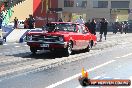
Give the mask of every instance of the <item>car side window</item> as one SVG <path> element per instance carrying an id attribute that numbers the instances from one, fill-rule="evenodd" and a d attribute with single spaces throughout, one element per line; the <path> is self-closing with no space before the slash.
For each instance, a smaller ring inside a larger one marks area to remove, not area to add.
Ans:
<path id="1" fill-rule="evenodd" d="M 75 32 L 76 28 L 76 25 L 72 24 L 73 25 L 70 25 L 67 27 L 69 31 L 74 32 Z"/>
<path id="2" fill-rule="evenodd" d="M 88 33 L 88 29 L 87 31 L 85 26 L 82 26 L 83 34 L 84 34 Z"/>
<path id="3" fill-rule="evenodd" d="M 86 27 L 82 25 L 78 25 L 78 33 L 80 33 L 84 34 L 88 33 L 88 30 L 86 30 Z"/>
<path id="4" fill-rule="evenodd" d="M 78 31 L 76 32 L 80 33 L 83 33 L 82 26 L 78 25 Z"/>

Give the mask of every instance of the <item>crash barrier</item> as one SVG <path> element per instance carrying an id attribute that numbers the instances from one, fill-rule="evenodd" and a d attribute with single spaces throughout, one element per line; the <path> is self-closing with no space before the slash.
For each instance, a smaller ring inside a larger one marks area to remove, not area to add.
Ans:
<path id="1" fill-rule="evenodd" d="M 3 39 L 6 43 L 6 38 L 14 29 L 15 28 L 10 28 L 3 26 L 2 27 L 2 33 Z"/>
<path id="2" fill-rule="evenodd" d="M 31 30 L 28 30 L 20 37 L 19 42 L 20 43 L 27 41 L 26 40 L 26 34 Z"/>
<path id="3" fill-rule="evenodd" d="M 14 28 L 9 27 L 11 28 L 3 26 L 1 27 L 3 32 L 7 32 L 7 33 L 14 29 Z"/>
<path id="4" fill-rule="evenodd" d="M 26 38 L 26 34 L 29 32 L 40 32 L 43 30 L 39 28 L 35 28 L 37 29 L 13 29 L 11 30 L 7 33 L 6 34 L 3 38 L 5 41 L 6 42 L 16 42 L 20 43 L 25 42 Z"/>
<path id="5" fill-rule="evenodd" d="M 28 29 L 20 38 L 19 43 L 25 42 L 26 40 L 26 34 L 29 32 L 42 32 L 42 29 L 38 28 L 36 29 Z"/>
<path id="6" fill-rule="evenodd" d="M 2 36 L 4 37 L 2 37 L 5 43 L 6 42 L 19 42 L 20 43 L 25 42 L 26 38 L 26 34 L 29 32 L 42 32 L 42 29 L 41 28 L 29 29 L 15 29 L 2 26 Z"/>
<path id="7" fill-rule="evenodd" d="M 24 33 L 28 30 L 30 29 L 14 29 L 6 38 L 6 42 L 19 42 L 19 40 Z"/>

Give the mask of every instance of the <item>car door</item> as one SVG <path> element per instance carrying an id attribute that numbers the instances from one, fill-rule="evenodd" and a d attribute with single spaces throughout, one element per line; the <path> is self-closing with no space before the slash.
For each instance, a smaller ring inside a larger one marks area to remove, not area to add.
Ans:
<path id="1" fill-rule="evenodd" d="M 84 42 L 83 42 L 85 47 L 87 47 L 89 43 L 91 40 L 91 34 L 87 28 L 83 25 L 82 29 L 83 27 L 83 30 Z"/>
<path id="2" fill-rule="evenodd" d="M 81 25 L 77 25 L 77 31 L 75 35 L 73 36 L 75 36 L 75 40 L 76 44 L 74 45 L 77 45 L 73 47 L 77 49 L 82 49 L 83 48 L 85 44 L 84 45 L 85 40 L 84 40 L 83 27 Z"/>

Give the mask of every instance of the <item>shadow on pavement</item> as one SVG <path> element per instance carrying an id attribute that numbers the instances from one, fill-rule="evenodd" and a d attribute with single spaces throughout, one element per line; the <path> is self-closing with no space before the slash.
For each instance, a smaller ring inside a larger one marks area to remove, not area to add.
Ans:
<path id="1" fill-rule="evenodd" d="M 62 53 L 58 52 L 54 53 L 49 51 L 44 52 L 40 51 L 40 52 L 35 53 L 37 54 L 32 54 L 31 52 L 19 53 L 18 54 L 6 55 L 7 56 L 12 56 L 16 57 L 27 58 L 40 59 L 53 59 L 58 58 L 67 57 L 69 56 L 66 56 Z M 81 53 L 85 53 L 85 51 L 84 50 L 81 50 L 77 51 L 73 51 L 72 55 L 80 54 Z"/>

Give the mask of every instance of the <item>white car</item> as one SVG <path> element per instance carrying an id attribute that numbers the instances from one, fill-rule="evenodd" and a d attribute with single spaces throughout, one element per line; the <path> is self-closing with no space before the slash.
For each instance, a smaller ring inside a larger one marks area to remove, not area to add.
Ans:
<path id="1" fill-rule="evenodd" d="M 24 29 L 24 20 L 18 20 L 18 28 L 22 29 L 23 27 Z M 11 22 L 6 25 L 4 25 L 5 27 L 12 28 L 14 27 L 14 21 Z"/>

